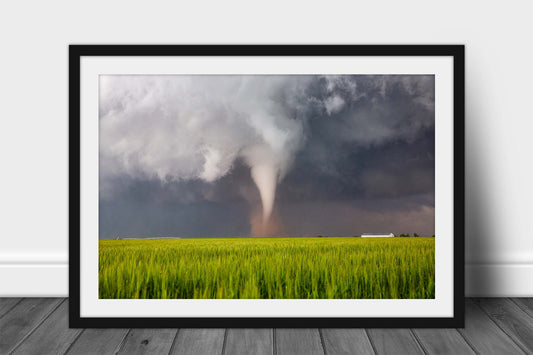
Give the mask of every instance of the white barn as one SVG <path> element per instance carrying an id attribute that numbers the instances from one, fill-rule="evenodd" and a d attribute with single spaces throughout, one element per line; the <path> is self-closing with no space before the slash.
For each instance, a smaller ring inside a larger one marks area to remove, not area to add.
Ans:
<path id="1" fill-rule="evenodd" d="M 394 234 L 392 233 L 365 233 L 360 236 L 362 237 L 394 237 Z"/>

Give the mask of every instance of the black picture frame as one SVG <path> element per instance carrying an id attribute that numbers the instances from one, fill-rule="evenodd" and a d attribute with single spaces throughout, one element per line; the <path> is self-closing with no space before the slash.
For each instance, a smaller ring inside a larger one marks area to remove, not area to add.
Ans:
<path id="1" fill-rule="evenodd" d="M 108 328 L 143 328 L 154 327 L 167 328 L 186 327 L 191 328 L 198 327 L 207 328 L 231 327 L 266 328 L 270 327 L 287 328 L 310 327 L 351 328 L 366 327 L 379 328 L 404 327 L 417 328 L 440 327 L 451 328 L 464 327 L 464 262 L 465 194 L 464 184 L 465 178 L 465 141 L 464 118 L 465 106 L 464 45 L 459 45 L 69 45 L 69 52 L 69 306 L 70 310 L 69 319 L 71 328 L 89 327 Z M 130 317 L 124 318 L 88 318 L 80 315 L 80 117 L 80 64 L 82 57 L 89 56 L 214 56 L 222 56 L 429 56 L 449 56 L 453 58 L 454 172 L 454 241 L 453 245 L 454 261 L 453 317 L 444 318 L 337 318 L 333 317 L 321 318 L 308 317 L 296 318 L 141 318 Z"/>

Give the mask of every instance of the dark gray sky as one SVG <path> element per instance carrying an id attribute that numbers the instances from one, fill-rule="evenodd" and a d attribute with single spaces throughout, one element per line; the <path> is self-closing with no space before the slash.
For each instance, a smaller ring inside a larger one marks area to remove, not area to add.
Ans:
<path id="1" fill-rule="evenodd" d="M 354 75 L 350 76 L 102 76 L 100 83 L 100 238 L 120 237 L 201 237 L 267 235 L 358 235 L 369 232 L 434 234 L 434 76 L 389 75 L 383 76 Z"/>

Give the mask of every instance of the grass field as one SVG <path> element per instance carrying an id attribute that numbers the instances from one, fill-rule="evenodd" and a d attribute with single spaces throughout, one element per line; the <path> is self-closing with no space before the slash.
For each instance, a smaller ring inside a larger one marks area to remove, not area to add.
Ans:
<path id="1" fill-rule="evenodd" d="M 435 267 L 434 238 L 328 238 L 263 238 L 104 240 L 99 240 L 99 298 L 305 298 L 323 299 L 328 298 L 367 298 L 371 299 L 394 298 L 435 298 Z"/>

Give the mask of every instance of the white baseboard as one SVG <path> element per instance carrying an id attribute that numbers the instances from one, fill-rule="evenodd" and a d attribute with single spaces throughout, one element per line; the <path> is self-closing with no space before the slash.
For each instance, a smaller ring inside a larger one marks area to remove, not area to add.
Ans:
<path id="1" fill-rule="evenodd" d="M 62 263 L 60 264 L 0 264 L 0 297 L 68 297 L 68 264 Z"/>
<path id="2" fill-rule="evenodd" d="M 64 263 L 56 264 L 0 264 L 0 297 L 68 297 L 68 264 Z M 533 297 L 533 282 L 529 282 L 533 276 L 533 264 L 467 264 L 465 269 L 465 280 L 466 296 L 471 297 Z"/>
<path id="3" fill-rule="evenodd" d="M 467 297 L 533 297 L 533 264 L 529 263 L 518 263 L 514 264 L 466 264 L 465 271 L 465 289 Z"/>

